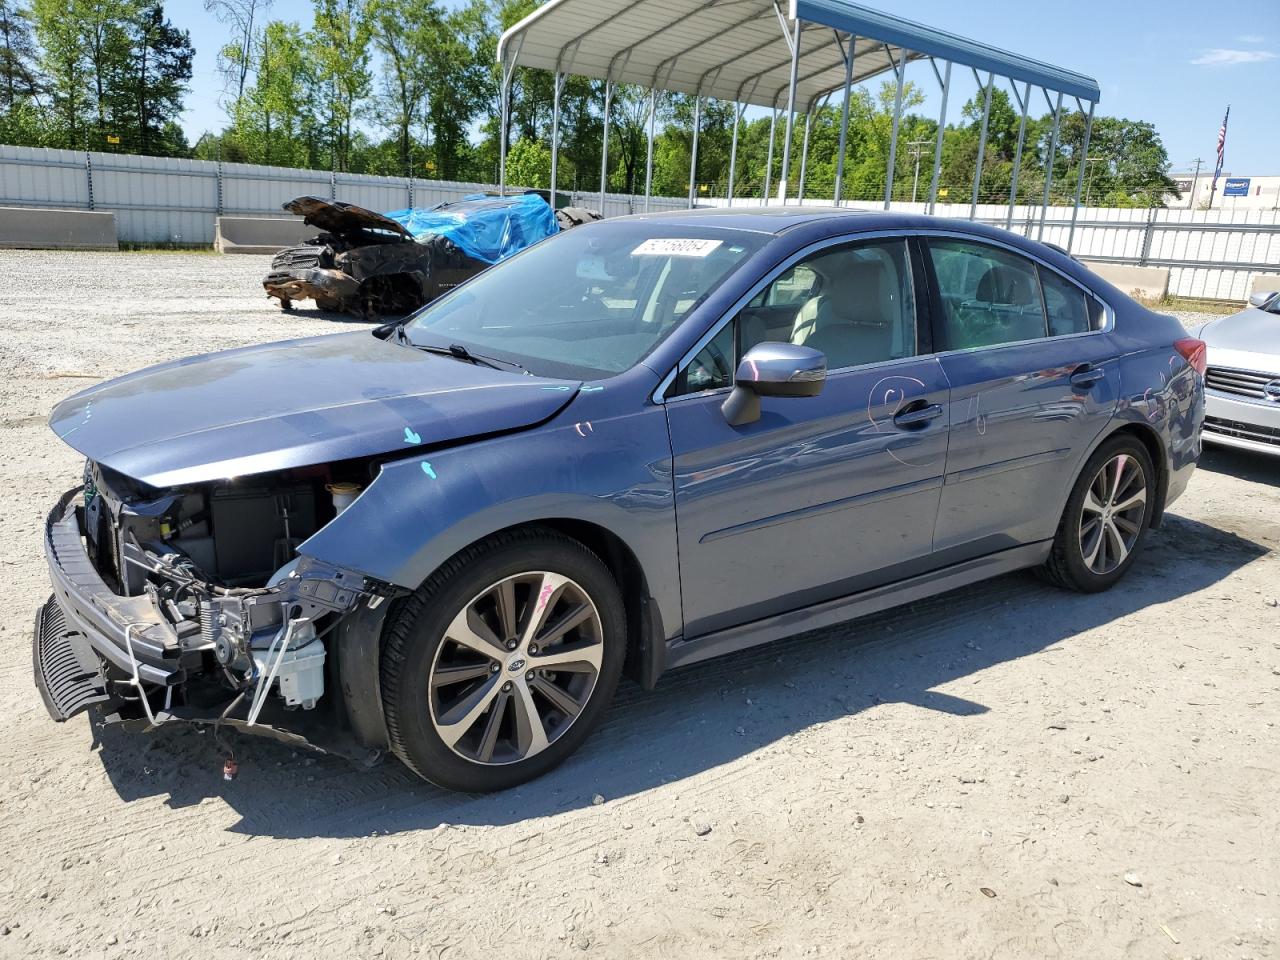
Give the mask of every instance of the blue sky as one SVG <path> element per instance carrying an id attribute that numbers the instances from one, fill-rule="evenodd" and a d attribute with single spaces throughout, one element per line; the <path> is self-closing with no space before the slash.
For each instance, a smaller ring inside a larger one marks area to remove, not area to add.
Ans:
<path id="1" fill-rule="evenodd" d="M 861 0 L 871 6 L 1092 75 L 1102 86 L 1100 113 L 1150 121 L 1162 135 L 1175 170 L 1185 169 L 1197 155 L 1211 166 L 1224 110 L 1232 104 L 1225 171 L 1238 175 L 1280 174 L 1280 116 L 1275 105 L 1280 89 L 1280 7 L 1275 0 L 1236 0 L 1220 13 L 1211 4 L 1146 0 L 1083 0 L 1050 6 L 1036 0 L 984 0 L 980 3 L 951 0 Z M 203 10 L 202 0 L 172 0 L 165 6 L 176 25 L 190 29 L 196 51 L 193 82 L 183 123 L 192 141 L 204 131 L 221 127 L 225 119 L 219 106 L 221 81 L 216 71 L 216 52 L 227 39 L 226 29 Z M 311 23 L 311 0 L 275 0 L 271 17 Z M 932 74 L 922 67 L 916 77 L 932 97 L 921 110 L 936 114 Z M 973 91 L 972 81 L 953 92 L 953 104 L 962 103 Z"/>

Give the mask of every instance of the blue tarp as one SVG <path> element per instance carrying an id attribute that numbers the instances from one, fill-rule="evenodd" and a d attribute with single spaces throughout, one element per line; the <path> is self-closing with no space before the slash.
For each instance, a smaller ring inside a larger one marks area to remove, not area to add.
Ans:
<path id="1" fill-rule="evenodd" d="M 498 262 L 534 243 L 558 232 L 558 225 L 550 205 L 537 194 L 499 197 L 477 194 L 433 208 L 412 208 L 389 212 L 385 216 L 403 225 L 416 240 L 429 235 L 445 236 L 470 256 L 491 264 Z"/>

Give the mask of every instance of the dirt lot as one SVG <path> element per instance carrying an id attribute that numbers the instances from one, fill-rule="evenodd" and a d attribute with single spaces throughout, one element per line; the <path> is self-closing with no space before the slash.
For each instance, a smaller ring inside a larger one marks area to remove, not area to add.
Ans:
<path id="1" fill-rule="evenodd" d="M 1280 561 L 1280 462 L 1212 452 L 1129 578 L 1108 595 L 1067 595 L 1023 574 L 668 677 L 653 695 L 625 686 L 607 724 L 565 768 L 519 790 L 486 798 L 446 794 L 416 781 L 393 761 L 368 772 L 262 741 L 240 740 L 241 777 L 227 784 L 208 736 L 171 728 L 145 738 L 95 730 L 85 716 L 58 727 L 49 720 L 30 681 L 30 621 L 48 592 L 39 535 L 47 508 L 79 476 L 80 460 L 43 426 L 52 402 L 96 380 L 179 355 L 352 326 L 314 314 L 283 317 L 259 293 L 265 258 L 166 254 L 1 253 L 0 516 L 0 713 L 7 725 L 0 749 L 0 956 L 555 957 L 1144 958 L 1280 957 Z"/>

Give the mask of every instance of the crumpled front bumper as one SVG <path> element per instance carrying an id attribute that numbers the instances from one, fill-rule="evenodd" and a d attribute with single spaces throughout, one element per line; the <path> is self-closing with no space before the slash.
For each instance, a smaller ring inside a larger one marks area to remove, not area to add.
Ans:
<path id="1" fill-rule="evenodd" d="M 241 730 L 369 763 L 377 756 L 382 739 L 379 735 L 380 712 L 361 709 L 364 742 L 357 742 L 346 729 L 333 729 L 334 699 L 343 700 L 346 687 L 356 683 L 376 708 L 376 701 L 358 681 L 366 673 L 376 677 L 376 656 L 369 670 L 355 672 L 330 692 L 329 707 L 320 711 L 292 711 L 269 703 L 253 726 L 236 717 L 221 716 L 222 706 L 236 694 L 230 690 L 211 707 L 192 704 L 181 690 L 206 669 L 207 643 L 198 635 L 181 637 L 148 594 L 126 598 L 113 592 L 91 563 L 82 539 L 83 517 L 79 486 L 65 493 L 46 519 L 44 547 L 54 594 L 36 613 L 33 637 L 33 671 L 36 685 L 51 717 L 60 723 L 99 703 L 107 713 L 130 703 L 135 714 L 148 693 L 164 706 L 155 710 L 154 723 L 176 720 L 200 723 L 219 722 Z M 230 618 L 248 619 L 247 607 L 254 603 L 279 603 L 335 612 L 360 625 L 361 656 L 369 656 L 368 643 L 375 645 L 384 605 L 365 590 L 362 576 L 314 561 L 279 585 L 224 600 L 222 608 Z"/>
<path id="2" fill-rule="evenodd" d="M 81 704 L 91 694 L 84 685 L 106 686 L 99 670 L 96 680 L 89 671 L 96 654 L 132 678 L 135 670 L 139 681 L 165 688 L 184 683 L 191 656 L 181 648 L 177 634 L 148 596 L 122 597 L 112 591 L 91 563 L 81 539 L 82 521 L 77 503 L 80 487 L 66 492 L 46 520 L 44 548 L 54 594 L 38 615 L 33 640 L 33 661 L 37 686 L 54 720 L 65 720 L 80 709 L 67 712 L 68 705 Z M 80 666 L 81 684 L 77 690 L 72 675 L 73 666 Z"/>
<path id="3" fill-rule="evenodd" d="M 357 296 L 360 283 L 346 273 L 332 268 L 312 267 L 292 270 L 273 271 L 262 281 L 267 295 L 284 300 L 291 300 L 344 301 Z"/>

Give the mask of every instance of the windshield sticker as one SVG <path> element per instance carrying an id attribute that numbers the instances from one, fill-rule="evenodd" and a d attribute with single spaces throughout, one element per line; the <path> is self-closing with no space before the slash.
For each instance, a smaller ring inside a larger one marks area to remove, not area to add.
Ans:
<path id="1" fill-rule="evenodd" d="M 632 251 L 632 256 L 666 256 L 705 257 L 722 245 L 722 241 L 715 240 L 684 238 L 653 238 L 645 241 Z"/>

